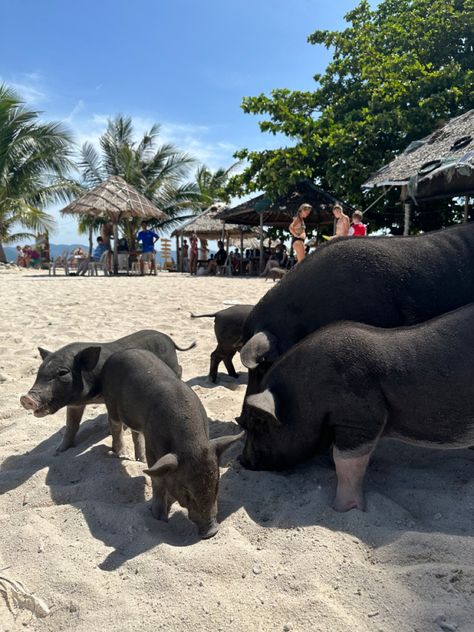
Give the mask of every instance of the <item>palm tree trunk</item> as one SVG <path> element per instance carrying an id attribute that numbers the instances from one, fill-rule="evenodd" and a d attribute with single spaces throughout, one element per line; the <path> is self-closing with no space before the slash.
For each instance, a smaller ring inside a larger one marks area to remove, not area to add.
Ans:
<path id="1" fill-rule="evenodd" d="M 0 241 L 0 263 L 7 263 L 6 255 L 2 244 Z"/>

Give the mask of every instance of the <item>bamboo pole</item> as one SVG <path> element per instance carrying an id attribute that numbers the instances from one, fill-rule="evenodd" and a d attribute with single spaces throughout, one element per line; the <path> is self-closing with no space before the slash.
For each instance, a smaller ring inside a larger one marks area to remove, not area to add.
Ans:
<path id="1" fill-rule="evenodd" d="M 261 212 L 260 215 L 260 253 L 259 270 L 259 274 L 263 274 L 264 264 L 264 247 L 263 226 L 263 212 Z"/>
<path id="2" fill-rule="evenodd" d="M 466 223 L 468 222 L 469 208 L 469 198 L 470 197 L 466 196 L 464 198 L 464 205 L 463 222 Z"/>

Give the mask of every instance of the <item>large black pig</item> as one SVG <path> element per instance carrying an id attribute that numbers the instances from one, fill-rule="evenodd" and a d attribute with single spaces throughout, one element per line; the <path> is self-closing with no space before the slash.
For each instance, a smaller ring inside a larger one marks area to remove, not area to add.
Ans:
<path id="1" fill-rule="evenodd" d="M 293 269 L 258 302 L 247 319 L 244 328 L 244 346 L 241 353 L 242 363 L 250 369 L 248 394 L 258 391 L 260 379 L 270 364 L 304 337 L 326 324 L 345 319 L 381 327 L 395 327 L 419 323 L 474 301 L 474 222 L 421 236 L 407 237 L 376 237 L 364 239 L 337 239 L 322 246 Z"/>
<path id="2" fill-rule="evenodd" d="M 309 336 L 291 349 L 272 366 L 263 379 L 262 392 L 247 397 L 239 423 L 247 430 L 242 463 L 253 469 L 283 469 L 307 459 L 332 443 L 337 475 L 336 509 L 340 511 L 363 507 L 362 482 L 370 456 L 380 437 L 390 437 L 421 446 L 439 448 L 455 448 L 468 447 L 474 445 L 474 304 L 412 327 L 387 329 L 343 321 L 327 326 Z"/>
<path id="3" fill-rule="evenodd" d="M 124 454 L 123 425 L 129 426 L 134 434 L 136 457 L 141 459 L 145 456 L 149 467 L 145 472 L 151 476 L 153 489 L 152 513 L 158 519 L 167 520 L 171 505 L 175 500 L 188 509 L 189 518 L 196 524 L 202 538 L 212 537 L 217 531 L 217 498 L 219 478 L 219 458 L 230 445 L 242 437 L 242 433 L 209 440 L 207 415 L 201 402 L 192 389 L 179 379 L 173 371 L 152 352 L 135 349 L 130 349 L 115 354 L 108 359 L 103 369 L 103 395 L 107 407 L 114 451 L 120 456 Z M 140 454 L 140 438 L 144 438 L 145 455 Z"/>
<path id="4" fill-rule="evenodd" d="M 243 343 L 243 329 L 245 320 L 253 308 L 253 305 L 236 305 L 211 314 L 206 314 L 196 315 L 191 312 L 191 318 L 195 318 L 214 317 L 214 329 L 217 342 L 217 346 L 211 354 L 210 361 L 209 380 L 215 383 L 217 379 L 218 367 L 222 360 L 230 377 L 238 378 L 238 375 L 233 365 L 232 359 L 237 351 L 241 350 Z"/>
<path id="5" fill-rule="evenodd" d="M 54 352 L 38 348 L 43 361 L 39 368 L 35 382 L 30 391 L 19 399 L 24 408 L 33 412 L 36 417 L 42 417 L 56 412 L 67 405 L 67 413 L 65 433 L 57 451 L 64 451 L 72 446 L 86 405 L 92 403 L 103 403 L 101 377 L 102 368 L 107 359 L 114 353 L 121 350 L 133 348 L 149 350 L 163 360 L 179 378 L 183 372 L 177 358 L 176 350 L 187 351 L 195 346 L 195 341 L 187 348 L 178 347 L 169 336 L 154 330 L 143 330 L 108 343 L 77 342 L 65 346 Z"/>

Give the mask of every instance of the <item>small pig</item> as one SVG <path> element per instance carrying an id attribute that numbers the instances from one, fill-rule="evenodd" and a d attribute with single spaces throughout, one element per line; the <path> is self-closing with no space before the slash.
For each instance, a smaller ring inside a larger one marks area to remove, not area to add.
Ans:
<path id="1" fill-rule="evenodd" d="M 217 379 L 218 367 L 222 360 L 230 377 L 238 378 L 238 375 L 233 365 L 232 359 L 236 352 L 242 348 L 243 342 L 243 329 L 245 320 L 253 308 L 253 305 L 236 305 L 211 314 L 205 314 L 199 315 L 191 314 L 191 318 L 195 318 L 214 317 L 214 329 L 217 342 L 217 346 L 211 354 L 209 380 L 215 383 Z"/>
<path id="2" fill-rule="evenodd" d="M 474 303 L 463 308 L 418 325 L 405 328 L 385 329 L 343 321 L 326 327 L 312 334 L 286 352 L 269 370 L 262 382 L 262 392 L 247 397 L 239 422 L 247 431 L 242 461 L 244 466 L 254 469 L 281 469 L 303 461 L 332 444 L 337 476 L 337 487 L 334 508 L 341 511 L 364 507 L 362 483 L 371 454 L 381 437 L 391 437 L 410 443 L 432 448 L 460 448 L 473 446 L 474 440 L 474 392 L 472 386 L 474 371 Z"/>
<path id="3" fill-rule="evenodd" d="M 159 357 L 181 378 L 182 370 L 178 363 L 176 350 L 187 351 L 195 346 L 195 341 L 187 348 L 179 348 L 169 336 L 154 330 L 143 330 L 109 343 L 90 343 L 78 342 L 67 345 L 54 352 L 38 348 L 43 361 L 39 368 L 35 382 L 29 392 L 20 398 L 21 405 L 26 409 L 32 411 L 36 417 L 42 417 L 56 412 L 67 405 L 66 429 L 62 441 L 57 448 L 58 452 L 66 450 L 73 445 L 85 407 L 88 403 L 102 403 L 101 371 L 108 357 L 119 350 L 134 348 L 147 349 Z"/>
<path id="4" fill-rule="evenodd" d="M 275 282 L 276 280 L 280 280 L 284 277 L 287 272 L 287 270 L 279 267 L 271 267 L 265 275 L 265 283 L 270 277 Z"/>
<path id="5" fill-rule="evenodd" d="M 112 447 L 118 456 L 126 456 L 123 441 L 123 425 L 130 427 L 134 438 L 136 459 L 148 462 L 148 469 L 144 471 L 151 476 L 153 489 L 152 512 L 157 519 L 167 520 L 172 502 L 176 500 L 187 509 L 189 517 L 197 526 L 202 539 L 212 537 L 219 529 L 216 521 L 219 475 L 219 458 L 230 445 L 242 437 L 243 433 L 209 440 L 207 415 L 198 397 L 190 387 L 180 380 L 170 368 L 155 355 L 148 351 L 133 349 L 114 353 L 105 364 L 102 377 L 104 401 L 107 407 L 112 436 Z"/>

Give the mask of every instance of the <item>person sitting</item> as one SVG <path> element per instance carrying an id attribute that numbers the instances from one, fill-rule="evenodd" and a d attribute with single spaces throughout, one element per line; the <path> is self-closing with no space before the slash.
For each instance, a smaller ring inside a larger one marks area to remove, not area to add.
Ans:
<path id="1" fill-rule="evenodd" d="M 21 246 L 17 245 L 16 248 L 17 253 L 16 264 L 21 267 L 27 267 L 26 257 L 25 256 L 24 252 Z"/>
<path id="2" fill-rule="evenodd" d="M 208 266 L 208 270 L 210 274 L 215 274 L 218 272 L 219 268 L 224 266 L 226 262 L 227 258 L 227 252 L 224 248 L 224 244 L 222 241 L 218 241 L 218 250 L 215 255 L 212 261 L 209 261 Z"/>
<path id="3" fill-rule="evenodd" d="M 140 272 L 143 277 L 144 273 L 144 265 L 146 261 L 150 264 L 150 274 L 156 274 L 156 268 L 155 251 L 154 246 L 159 237 L 154 231 L 148 229 L 147 222 L 143 221 L 141 224 L 141 231 L 137 234 L 137 239 L 142 245 L 142 253 L 140 257 Z"/>
<path id="4" fill-rule="evenodd" d="M 282 268 L 287 268 L 289 260 L 286 246 L 280 242 L 276 247 L 274 255 L 278 263 L 278 266 Z"/>
<path id="5" fill-rule="evenodd" d="M 39 252 L 34 249 L 31 246 L 27 245 L 23 250 L 24 255 L 26 260 L 26 267 L 40 267 L 41 262 L 41 258 Z"/>
<path id="6" fill-rule="evenodd" d="M 118 253 L 127 253 L 129 252 L 129 248 L 127 239 L 125 237 L 121 237 L 118 241 L 117 248 Z"/>
<path id="7" fill-rule="evenodd" d="M 213 274 L 215 275 L 217 271 L 217 264 L 215 260 L 214 254 L 211 253 L 208 259 L 208 261 L 207 270 L 208 274 Z"/>
<path id="8" fill-rule="evenodd" d="M 234 252 L 231 253 L 230 257 L 231 261 L 231 265 L 233 273 L 236 274 L 240 273 L 241 256 L 238 248 L 235 248 Z"/>
<path id="9" fill-rule="evenodd" d="M 104 252 L 108 252 L 109 249 L 104 242 L 103 238 L 100 235 L 97 239 L 97 245 L 92 254 L 90 261 L 99 262 Z M 89 267 L 89 260 L 87 257 L 79 263 L 77 274 L 83 276 L 85 275 Z"/>

